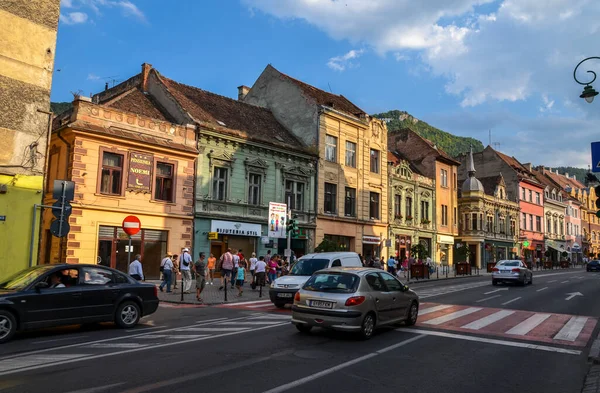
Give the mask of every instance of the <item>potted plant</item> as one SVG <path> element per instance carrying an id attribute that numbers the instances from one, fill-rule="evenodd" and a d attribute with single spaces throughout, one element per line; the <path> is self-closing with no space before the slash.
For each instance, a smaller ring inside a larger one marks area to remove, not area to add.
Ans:
<path id="1" fill-rule="evenodd" d="M 410 215 L 409 214 L 406 218 L 407 221 L 412 221 L 413 219 L 414 218 Z"/>
<path id="2" fill-rule="evenodd" d="M 462 275 L 471 274 L 471 267 L 467 260 L 467 257 L 470 253 L 469 247 L 466 243 L 462 243 L 459 247 L 457 244 L 456 253 L 456 260 L 458 261 L 456 265 L 456 275 Z"/>
<path id="3" fill-rule="evenodd" d="M 431 221 L 427 219 L 422 219 L 421 222 L 421 224 L 426 225 L 430 224 Z"/>
<path id="4" fill-rule="evenodd" d="M 418 260 L 418 264 L 415 264 L 410 267 L 411 271 L 410 270 L 411 277 L 420 278 L 429 278 L 429 271 L 427 265 L 423 264 L 423 260 L 427 258 L 428 254 L 427 250 L 424 245 L 420 243 L 416 243 L 411 246 L 410 250 L 412 256 Z"/>

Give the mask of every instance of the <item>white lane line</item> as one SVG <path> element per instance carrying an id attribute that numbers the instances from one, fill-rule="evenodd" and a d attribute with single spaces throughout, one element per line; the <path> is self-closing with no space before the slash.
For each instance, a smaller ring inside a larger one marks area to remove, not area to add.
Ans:
<path id="1" fill-rule="evenodd" d="M 149 327 L 145 328 L 138 328 L 128 329 L 124 331 L 126 332 L 137 332 L 151 330 L 158 329 L 166 327 L 166 325 L 162 325 L 162 326 Z"/>
<path id="2" fill-rule="evenodd" d="M 546 287 L 542 288 L 535 291 L 538 292 L 548 289 L 548 287 Z"/>
<path id="3" fill-rule="evenodd" d="M 85 349 L 86 347 L 93 348 L 104 348 L 102 349 L 111 348 L 120 348 L 118 349 L 128 348 L 135 349 L 145 347 L 149 345 L 147 344 L 131 343 L 97 343 L 84 347 Z"/>
<path id="4" fill-rule="evenodd" d="M 478 320 L 472 322 L 461 327 L 461 328 L 473 330 L 478 330 L 489 325 L 501 320 L 506 317 L 511 315 L 515 313 L 515 311 L 502 310 L 487 316 Z"/>
<path id="5" fill-rule="evenodd" d="M 518 298 L 515 298 L 506 302 L 505 302 L 500 305 L 507 305 L 520 299 L 522 298 L 520 297 L 516 297 Z"/>
<path id="6" fill-rule="evenodd" d="M 548 346 L 509 341 L 500 340 L 467 335 L 463 335 L 430 330 L 424 330 L 408 328 L 398 328 L 397 331 L 417 334 L 459 339 L 470 341 L 494 344 L 512 347 L 524 348 L 538 350 L 575 355 L 580 355 L 581 351 Z"/>
<path id="7" fill-rule="evenodd" d="M 551 314 L 535 314 L 530 317 L 524 321 L 515 326 L 506 332 L 506 334 L 517 335 L 525 335 L 543 322 L 551 316 Z"/>
<path id="8" fill-rule="evenodd" d="M 279 321 L 240 321 L 238 322 L 223 322 L 216 324 L 219 325 L 268 325 L 273 325 L 278 324 L 281 322 Z"/>
<path id="9" fill-rule="evenodd" d="M 437 306 L 431 307 L 419 310 L 418 315 L 420 316 L 439 311 L 449 308 L 454 307 L 451 305 L 439 305 Z"/>
<path id="10" fill-rule="evenodd" d="M 423 322 L 426 324 L 433 325 L 439 325 L 449 321 L 480 311 L 483 308 L 477 308 L 471 307 L 439 317 Z"/>
<path id="11" fill-rule="evenodd" d="M 29 343 L 30 345 L 34 345 L 47 343 L 61 341 L 70 340 L 74 340 L 89 337 L 87 336 L 76 336 L 72 337 L 68 337 L 55 339 L 40 341 L 34 341 Z"/>
<path id="12" fill-rule="evenodd" d="M 4 360 L 0 361 L 0 375 L 8 373 L 16 369 L 20 369 L 24 368 L 31 369 L 38 365 L 46 363 L 53 364 L 60 364 L 63 362 L 71 361 L 78 358 L 85 357 L 86 354 L 53 354 L 49 355 L 31 355 L 16 359 Z"/>
<path id="13" fill-rule="evenodd" d="M 481 299 L 476 301 L 476 303 L 482 302 L 492 299 L 502 296 L 500 295 L 495 295 L 493 296 Z"/>
<path id="14" fill-rule="evenodd" d="M 216 339 L 246 332 L 231 332 L 221 334 L 179 341 L 170 342 L 159 344 L 149 345 L 137 348 L 130 348 L 119 351 L 100 354 L 90 356 L 85 354 L 53 355 L 45 357 L 52 359 L 44 364 L 30 365 L 17 365 L 14 363 L 21 359 L 0 359 L 0 376 L 50 367 L 58 365 L 62 366 L 66 364 L 91 360 L 148 350 L 185 344 L 212 339 Z M 274 325 L 252 328 L 252 332 L 268 329 L 280 326 L 289 326 L 289 322 Z M 8 371 L 2 371 L 2 363 L 7 363 L 15 368 Z M 49 350 L 57 350 L 57 348 L 53 348 Z"/>
<path id="15" fill-rule="evenodd" d="M 562 283 L 567 283 L 570 281 L 568 280 L 564 281 L 560 282 Z"/>
<path id="16" fill-rule="evenodd" d="M 354 359 L 337 365 L 300 379 L 284 384 L 263 392 L 264 393 L 279 393 L 284 392 L 313 381 L 317 379 L 362 362 L 394 349 L 404 346 L 424 337 L 423 335 L 419 335 L 393 345 L 383 349 Z"/>
<path id="17" fill-rule="evenodd" d="M 289 320 L 291 317 L 291 315 L 281 314 L 259 314 L 248 319 L 280 319 Z"/>
<path id="18" fill-rule="evenodd" d="M 548 283 L 552 283 L 558 281 L 556 280 L 552 280 L 548 281 Z"/>
<path id="19" fill-rule="evenodd" d="M 195 323 L 201 324 L 199 323 L 205 324 L 220 321 L 226 320 L 229 318 L 223 317 L 225 318 L 220 318 L 205 320 L 200 320 Z"/>
<path id="20" fill-rule="evenodd" d="M 229 303 L 222 305 L 224 307 L 240 305 L 256 304 L 263 303 L 271 303 L 271 300 L 261 300 L 259 301 L 251 301 L 243 302 Z"/>
<path id="21" fill-rule="evenodd" d="M 568 321 L 553 339 L 560 340 L 564 340 L 573 342 L 579 335 L 584 327 L 589 317 L 575 316 Z"/>
<path id="22" fill-rule="evenodd" d="M 214 328 L 205 328 L 199 327 L 197 328 L 191 328 L 177 329 L 177 331 L 188 332 L 229 332 L 227 331 L 234 332 L 247 330 L 251 329 L 249 327 L 231 328 L 224 327 Z"/>

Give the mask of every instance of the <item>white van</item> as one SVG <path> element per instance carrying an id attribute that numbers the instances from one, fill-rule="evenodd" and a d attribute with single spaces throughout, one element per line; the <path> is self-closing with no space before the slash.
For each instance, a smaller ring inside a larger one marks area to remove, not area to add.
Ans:
<path id="1" fill-rule="evenodd" d="M 293 266 L 289 274 L 278 278 L 270 285 L 269 294 L 271 300 L 278 308 L 282 308 L 287 304 L 293 303 L 293 299 L 295 294 L 312 275 L 316 271 L 332 267 L 361 267 L 363 266 L 357 253 L 353 252 L 326 252 L 322 253 L 315 253 L 302 256 Z"/>

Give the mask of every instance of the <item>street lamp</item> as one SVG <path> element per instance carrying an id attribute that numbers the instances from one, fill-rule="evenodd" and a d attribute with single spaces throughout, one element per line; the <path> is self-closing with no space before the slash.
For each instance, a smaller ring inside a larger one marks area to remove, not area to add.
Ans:
<path id="1" fill-rule="evenodd" d="M 586 61 L 593 59 L 600 60 L 600 57 L 588 57 L 577 64 L 574 70 L 573 75 L 575 81 L 581 85 L 585 86 L 580 98 L 584 98 L 588 103 L 592 103 L 595 96 L 599 94 L 597 91 L 595 91 L 591 84 L 596 80 L 596 72 L 589 70 L 587 72 L 592 74 L 593 76 L 592 80 L 586 83 L 579 81 L 576 76 L 576 73 L 579 66 Z"/>

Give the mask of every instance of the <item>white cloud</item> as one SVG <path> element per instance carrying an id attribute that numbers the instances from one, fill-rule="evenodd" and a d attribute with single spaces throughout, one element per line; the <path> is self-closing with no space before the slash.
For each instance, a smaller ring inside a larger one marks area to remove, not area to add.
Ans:
<path id="1" fill-rule="evenodd" d="M 70 8 L 72 8 L 73 7 L 72 0 L 61 0 L 60 3 L 61 7 Z"/>
<path id="2" fill-rule="evenodd" d="M 539 109 L 541 113 L 551 111 L 553 106 L 554 106 L 555 101 L 554 100 L 550 100 L 546 94 L 542 94 L 542 98 L 543 104 Z"/>
<path id="3" fill-rule="evenodd" d="M 85 23 L 88 19 L 88 15 L 86 13 L 78 12 L 71 12 L 67 14 L 60 14 L 59 18 L 62 23 L 69 25 L 81 24 Z"/>
<path id="4" fill-rule="evenodd" d="M 88 9 L 94 12 L 95 15 L 99 17 L 103 15 L 103 9 L 117 9 L 121 10 L 122 15 L 126 17 L 132 17 L 142 22 L 147 22 L 145 15 L 132 1 L 128 0 L 61 0 L 61 6 L 65 8 L 74 8 L 84 10 Z M 60 20 L 63 20 L 62 16 Z"/>
<path id="5" fill-rule="evenodd" d="M 90 80 L 95 81 L 100 79 L 100 77 L 92 73 L 89 73 L 87 77 L 87 80 Z"/>
<path id="6" fill-rule="evenodd" d="M 344 55 L 330 58 L 327 64 L 328 67 L 336 71 L 344 71 L 348 67 L 352 68 L 357 65 L 350 60 L 356 59 L 361 56 L 364 52 L 362 49 L 358 50 L 351 50 Z"/>

